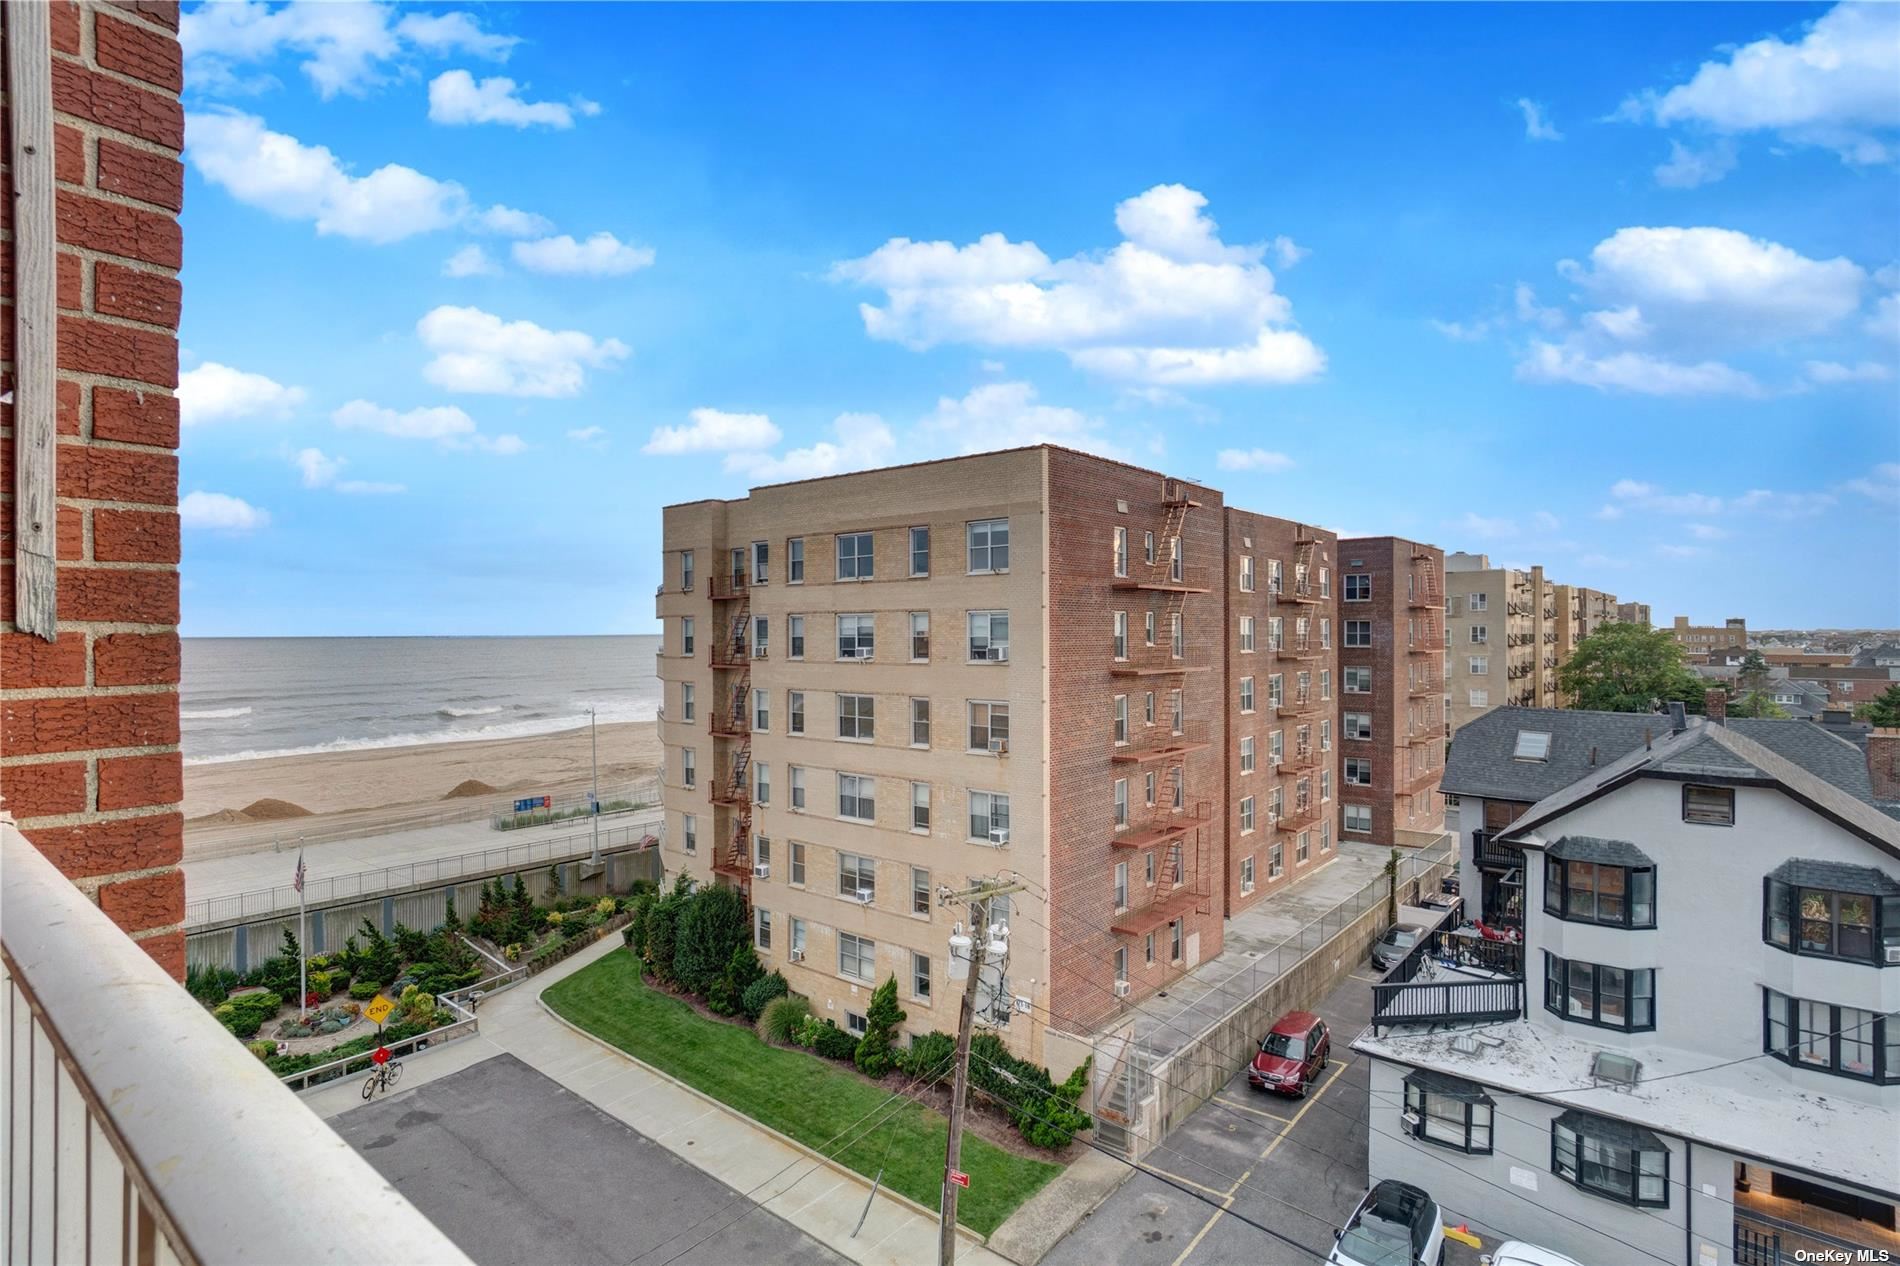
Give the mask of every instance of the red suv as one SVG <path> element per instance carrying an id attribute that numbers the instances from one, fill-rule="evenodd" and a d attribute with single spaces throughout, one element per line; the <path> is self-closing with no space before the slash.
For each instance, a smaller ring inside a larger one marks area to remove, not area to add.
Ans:
<path id="1" fill-rule="evenodd" d="M 1280 1018 L 1263 1041 L 1248 1070 L 1248 1083 L 1252 1087 L 1300 1097 L 1330 1061 L 1330 1032 L 1322 1019 L 1307 1011 L 1294 1011 Z"/>

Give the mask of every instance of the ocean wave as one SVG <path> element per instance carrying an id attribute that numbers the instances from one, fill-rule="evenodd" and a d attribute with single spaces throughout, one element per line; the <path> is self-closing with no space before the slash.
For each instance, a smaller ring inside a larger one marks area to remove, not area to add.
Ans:
<path id="1" fill-rule="evenodd" d="M 181 720 L 211 720 L 232 719 L 252 714 L 253 708 L 243 707 L 215 709 L 182 709 L 179 714 Z"/>
<path id="2" fill-rule="evenodd" d="M 437 710 L 436 715 L 449 718 L 461 718 L 496 714 L 504 710 L 498 705 L 484 707 L 468 708 L 445 707 Z"/>
<path id="3" fill-rule="evenodd" d="M 362 750 L 377 750 L 434 744 L 486 741 L 553 734 L 584 728 L 589 723 L 585 713 L 571 713 L 539 719 L 512 721 L 469 728 L 406 733 L 366 738 L 344 738 L 310 745 L 185 757 L 184 765 L 202 765 L 291 756 L 331 754 Z M 600 708 L 597 718 L 601 724 L 653 721 L 658 707 L 652 701 Z"/>

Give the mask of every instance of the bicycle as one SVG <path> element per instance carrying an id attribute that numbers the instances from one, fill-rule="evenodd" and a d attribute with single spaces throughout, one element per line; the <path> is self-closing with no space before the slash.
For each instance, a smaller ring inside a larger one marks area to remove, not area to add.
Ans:
<path id="1" fill-rule="evenodd" d="M 394 1086 L 399 1080 L 402 1068 L 401 1062 L 393 1060 L 376 1068 L 366 1079 L 362 1088 L 362 1098 L 368 1102 L 379 1090 L 386 1091 Z"/>

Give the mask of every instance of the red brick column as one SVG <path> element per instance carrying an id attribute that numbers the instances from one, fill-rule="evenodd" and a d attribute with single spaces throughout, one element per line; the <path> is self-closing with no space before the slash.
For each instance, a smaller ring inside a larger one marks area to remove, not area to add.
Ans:
<path id="1" fill-rule="evenodd" d="M 177 3 L 53 0 L 52 25 L 58 256 L 58 639 L 52 643 L 14 630 L 12 408 L 0 404 L 0 526 L 0 800 L 29 838 L 162 964 L 181 977 L 184 967 L 179 668 L 179 576 L 177 346 L 180 300 L 183 111 Z M 0 206 L 0 375 L 12 390 L 13 192 L 9 144 L 0 147 L 6 183 Z"/>

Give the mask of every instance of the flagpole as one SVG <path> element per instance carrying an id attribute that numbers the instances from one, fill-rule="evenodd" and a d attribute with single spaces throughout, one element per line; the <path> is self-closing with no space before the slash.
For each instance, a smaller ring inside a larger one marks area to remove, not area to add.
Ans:
<path id="1" fill-rule="evenodd" d="M 299 1020 L 307 1019 L 307 968 L 306 923 L 305 908 L 303 851 L 300 844 L 297 868 L 297 888 L 299 899 L 299 927 L 298 944 L 300 961 L 299 968 Z"/>

